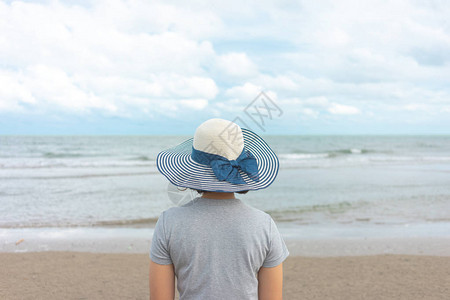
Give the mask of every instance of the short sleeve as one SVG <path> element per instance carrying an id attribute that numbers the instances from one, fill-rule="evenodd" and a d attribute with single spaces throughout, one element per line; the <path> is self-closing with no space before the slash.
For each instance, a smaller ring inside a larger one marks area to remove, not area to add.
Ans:
<path id="1" fill-rule="evenodd" d="M 262 266 L 265 267 L 273 267 L 277 266 L 285 260 L 289 256 L 289 252 L 281 235 L 278 230 L 276 225 L 272 218 L 270 218 L 270 230 L 269 228 L 270 236 L 270 241 L 269 250 L 267 254 L 266 258 Z"/>
<path id="2" fill-rule="evenodd" d="M 150 249 L 150 259 L 154 262 L 158 264 L 165 265 L 172 264 L 172 262 L 168 248 L 168 242 L 166 238 L 164 222 L 164 211 L 160 216 L 156 224 L 154 231 Z"/>

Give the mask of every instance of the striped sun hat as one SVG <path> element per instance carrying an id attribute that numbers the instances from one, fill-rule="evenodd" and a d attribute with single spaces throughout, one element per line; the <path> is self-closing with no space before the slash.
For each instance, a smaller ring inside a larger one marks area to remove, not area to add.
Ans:
<path id="1" fill-rule="evenodd" d="M 277 156 L 264 140 L 255 133 L 247 129 L 242 128 L 234 122 L 221 119 L 210 119 L 201 124 L 197 129 L 193 138 L 189 139 L 177 146 L 163 151 L 158 154 L 156 161 L 158 169 L 173 185 L 202 191 L 225 192 L 235 192 L 267 188 L 276 178 L 279 167 L 279 162 Z"/>

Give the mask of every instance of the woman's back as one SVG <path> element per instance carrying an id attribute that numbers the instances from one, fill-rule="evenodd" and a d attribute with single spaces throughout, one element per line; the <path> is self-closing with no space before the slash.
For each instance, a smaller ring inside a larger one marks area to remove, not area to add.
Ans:
<path id="1" fill-rule="evenodd" d="M 152 261 L 159 264 L 173 264 L 177 278 L 180 299 L 258 299 L 258 284 L 257 275 L 260 267 L 274 267 L 280 264 L 289 254 L 284 242 L 279 233 L 274 222 L 268 214 L 247 205 L 238 199 L 211 199 L 198 197 L 184 206 L 172 208 L 162 213 L 156 227 L 150 253 Z"/>
<path id="2" fill-rule="evenodd" d="M 199 191 L 203 196 L 184 206 L 172 208 L 161 214 L 156 226 L 151 246 L 150 257 L 149 282 L 151 299 L 173 299 L 175 275 L 176 277 L 181 300 L 194 299 L 282 299 L 282 262 L 289 254 L 285 244 L 270 216 L 262 211 L 249 207 L 234 197 L 234 193 L 260 190 L 268 187 L 275 179 L 278 173 L 279 161 L 275 153 L 262 138 L 250 130 L 241 128 L 238 124 L 227 120 L 215 118 L 203 122 L 196 130 L 193 138 L 189 139 L 174 147 L 162 151 L 157 155 L 156 163 L 158 170 L 175 186 Z"/>

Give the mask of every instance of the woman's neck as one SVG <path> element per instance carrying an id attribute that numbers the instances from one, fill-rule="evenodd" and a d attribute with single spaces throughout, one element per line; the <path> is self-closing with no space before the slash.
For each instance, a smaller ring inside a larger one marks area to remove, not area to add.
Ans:
<path id="1" fill-rule="evenodd" d="M 235 199 L 235 196 L 233 192 L 203 192 L 202 195 L 203 198 L 214 199 Z"/>

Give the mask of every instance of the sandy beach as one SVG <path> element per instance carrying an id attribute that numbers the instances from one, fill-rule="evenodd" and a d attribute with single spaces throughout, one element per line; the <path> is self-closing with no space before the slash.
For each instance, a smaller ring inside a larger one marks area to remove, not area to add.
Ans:
<path id="1" fill-rule="evenodd" d="M 447 299 L 450 292 L 450 257 L 399 255 L 374 255 L 376 256 L 319 257 L 290 257 L 285 261 L 284 284 L 284 299 Z M 146 254 L 112 254 L 77 252 L 32 252 L 30 253 L 0 253 L 0 299 L 148 299 L 148 265 L 149 259 Z"/>

